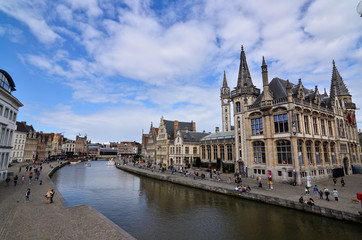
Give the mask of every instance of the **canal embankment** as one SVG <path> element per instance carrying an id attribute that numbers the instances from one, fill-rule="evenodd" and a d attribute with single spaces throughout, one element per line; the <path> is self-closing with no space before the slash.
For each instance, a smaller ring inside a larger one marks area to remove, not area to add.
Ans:
<path id="1" fill-rule="evenodd" d="M 16 187 L 12 180 L 7 187 L 4 181 L 0 186 L 0 217 L 0 239 L 85 239 L 112 239 L 116 240 L 131 239 L 135 239 L 129 234 L 102 214 L 88 204 L 71 207 L 65 207 L 63 197 L 51 180 L 50 176 L 54 174 L 58 169 L 67 165 L 67 163 L 60 164 L 56 162 L 48 164 L 44 164 L 38 181 L 33 180 L 29 183 L 29 171 L 25 170 L 25 164 L 17 164 L 8 169 L 12 179 L 16 174 L 20 178 Z M 55 189 L 54 203 L 46 203 L 45 195 L 49 189 Z M 30 201 L 25 201 L 25 194 L 28 188 L 30 188 Z M 25 182 L 22 184 L 20 180 L 24 174 Z M 21 172 L 18 168 L 23 165 Z"/>
<path id="2" fill-rule="evenodd" d="M 357 175 L 349 176 L 345 178 L 349 185 L 340 190 L 340 197 L 338 202 L 334 200 L 333 194 L 328 202 L 324 199 L 318 199 L 312 193 L 305 195 L 303 186 L 294 186 L 283 184 L 273 184 L 273 189 L 271 190 L 266 187 L 262 188 L 257 187 L 254 179 L 243 179 L 243 184 L 251 185 L 252 191 L 240 193 L 234 189 L 236 185 L 231 180 L 231 175 L 222 176 L 223 181 L 195 179 L 192 176 L 186 177 L 177 173 L 176 174 L 164 173 L 146 168 L 141 168 L 137 166 L 127 165 L 117 165 L 117 168 L 128 172 L 155 179 L 185 186 L 222 194 L 240 198 L 256 202 L 264 203 L 319 215 L 330 218 L 362 224 L 362 216 L 357 212 L 361 210 L 361 205 L 352 200 L 358 190 L 362 191 L 362 175 Z M 315 199 L 316 205 L 310 206 L 297 202 L 301 195 L 306 200 L 310 198 Z M 333 188 L 337 188 L 327 181 L 322 181 L 317 184 L 321 187 L 328 187 L 331 193 Z"/>

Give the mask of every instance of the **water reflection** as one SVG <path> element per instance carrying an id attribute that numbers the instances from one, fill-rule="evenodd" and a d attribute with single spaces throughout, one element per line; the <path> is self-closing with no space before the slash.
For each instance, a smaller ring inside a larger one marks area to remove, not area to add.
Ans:
<path id="1" fill-rule="evenodd" d="M 329 219 L 296 211 L 226 196 L 136 176 L 119 170 L 113 167 L 105 166 L 105 162 L 92 162 L 92 167 L 86 167 L 82 164 L 74 165 L 61 169 L 54 175 L 53 180 L 66 200 L 69 206 L 88 203 L 124 229 L 138 239 L 273 239 L 287 239 L 294 238 L 299 239 L 316 238 L 323 239 L 327 238 L 331 239 L 335 238 L 354 239 L 362 234 L 360 226 Z"/>

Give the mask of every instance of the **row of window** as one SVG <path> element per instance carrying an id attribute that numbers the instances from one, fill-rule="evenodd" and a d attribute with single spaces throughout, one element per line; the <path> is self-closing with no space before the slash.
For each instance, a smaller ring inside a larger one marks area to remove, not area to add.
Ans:
<path id="1" fill-rule="evenodd" d="M 267 172 L 263 169 L 254 169 L 254 174 L 263 175 L 267 174 L 265 173 Z M 318 170 L 318 175 L 325 175 L 325 171 L 323 168 L 322 170 Z M 312 176 L 317 176 L 317 170 L 312 170 L 310 174 Z M 304 171 L 302 172 L 301 173 L 301 177 L 306 177 L 307 175 L 308 174 Z M 288 171 L 288 177 L 293 177 L 293 175 L 292 171 Z M 332 170 L 330 169 L 326 169 L 327 174 L 331 174 L 332 172 Z M 280 178 L 282 175 L 282 171 L 278 171 L 277 174 Z"/>
<path id="2" fill-rule="evenodd" d="M 303 166 L 303 152 L 305 152 L 307 158 L 308 164 L 312 165 L 316 164 L 321 165 L 321 153 L 325 163 L 336 164 L 335 149 L 335 143 L 321 142 L 317 141 L 313 145 L 312 141 L 306 141 L 305 144 L 306 151 L 303 150 L 303 141 L 298 140 L 298 152 L 299 164 Z M 276 150 L 277 154 L 278 164 L 292 164 L 292 156 L 291 145 L 290 141 L 286 140 L 280 140 L 276 142 Z M 265 143 L 261 141 L 257 141 L 253 142 L 254 158 L 254 163 L 259 164 L 266 164 Z M 352 146 L 351 150 L 353 154 L 353 161 L 356 162 L 356 147 Z M 314 147 L 314 151 L 312 151 L 312 147 Z"/>
<path id="3" fill-rule="evenodd" d="M 9 130 L 11 129 L 5 127 L 4 125 L 1 129 L 0 136 L 0 145 L 5 146 L 11 146 L 12 142 L 13 132 L 13 130 Z"/>
<path id="4" fill-rule="evenodd" d="M 23 152 L 13 152 L 12 156 L 13 155 L 12 157 L 14 157 L 12 158 L 17 157 L 22 157 Z M 17 156 L 15 156 L 15 155 L 16 155 Z"/>
<path id="5" fill-rule="evenodd" d="M 1 153 L 0 156 L 0 170 L 5 169 L 7 169 L 9 157 L 9 153 Z"/>
<path id="6" fill-rule="evenodd" d="M 171 146 L 170 149 L 170 154 L 182 154 L 182 147 L 180 146 Z M 190 147 L 186 146 L 185 147 L 185 154 L 190 154 Z M 193 147 L 192 150 L 193 148 L 193 152 L 191 153 L 196 154 L 197 154 L 197 147 Z"/>
<path id="7" fill-rule="evenodd" d="M 318 119 L 315 117 L 313 117 L 312 120 L 313 133 L 317 135 L 321 134 L 321 135 L 325 136 L 329 135 L 330 136 L 334 136 L 333 129 L 333 124 L 331 120 L 322 119 Z M 289 132 L 288 114 L 280 114 L 274 116 L 274 133 L 284 133 Z M 263 118 L 256 118 L 251 120 L 251 125 L 252 135 L 260 135 L 264 134 L 263 127 Z M 338 136 L 342 137 L 346 137 L 346 133 L 345 126 L 343 121 L 337 119 L 337 126 Z M 296 114 L 295 124 L 293 122 L 293 131 L 301 133 L 300 118 L 300 114 Z M 311 134 L 309 116 L 304 116 L 304 132 L 307 134 Z M 238 126 L 240 129 L 240 121 L 238 121 Z M 319 124 L 320 121 L 320 126 Z"/>
<path id="8" fill-rule="evenodd" d="M 16 140 L 15 138 L 15 144 L 19 143 L 20 144 L 24 144 L 25 142 L 25 140 L 23 140 L 19 139 L 19 142 L 17 138 Z"/>
<path id="9" fill-rule="evenodd" d="M 205 149 L 205 146 L 202 146 L 201 151 L 202 149 L 202 159 L 217 160 L 218 156 L 220 156 L 220 159 L 223 161 L 225 160 L 229 161 L 233 160 L 232 147 L 232 145 L 228 144 L 226 146 L 226 151 L 227 155 L 225 157 L 225 152 L 224 145 L 220 145 L 219 147 L 220 151 L 219 152 L 218 150 L 218 146 L 214 145 L 215 146 L 207 145 Z M 211 150 L 213 150 L 213 155 L 211 154 Z M 220 152 L 220 155 L 218 153 Z"/>
<path id="10" fill-rule="evenodd" d="M 4 106 L 0 104 L 0 116 L 4 116 L 5 118 L 9 118 L 9 120 L 16 122 L 16 116 L 17 116 L 16 112 L 14 112 L 7 107 L 6 106 L 4 111 L 3 112 Z"/>

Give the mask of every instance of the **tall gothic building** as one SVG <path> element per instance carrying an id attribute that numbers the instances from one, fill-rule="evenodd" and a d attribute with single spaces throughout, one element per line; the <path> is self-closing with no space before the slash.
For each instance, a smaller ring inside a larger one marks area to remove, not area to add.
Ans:
<path id="1" fill-rule="evenodd" d="M 227 83 L 225 74 L 221 91 L 223 131 L 227 131 L 230 126 L 230 114 L 229 101 L 233 103 L 235 131 L 235 171 L 248 176 L 266 178 L 271 175 L 274 181 L 304 183 L 308 175 L 315 179 L 329 178 L 333 173 L 344 174 L 351 174 L 354 166 L 361 166 L 360 149 L 355 114 L 356 107 L 348 90 L 333 61 L 333 66 L 330 93 L 320 93 L 317 86 L 312 90 L 304 87 L 301 79 L 295 84 L 279 78 L 273 78 L 269 83 L 267 65 L 263 56 L 261 68 L 263 88 L 262 92 L 253 84 L 243 47 L 242 46 L 237 86 L 230 92 Z"/>

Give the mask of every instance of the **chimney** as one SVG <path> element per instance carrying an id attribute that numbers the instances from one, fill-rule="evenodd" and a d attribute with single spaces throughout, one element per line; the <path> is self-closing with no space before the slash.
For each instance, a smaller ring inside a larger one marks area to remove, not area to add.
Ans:
<path id="1" fill-rule="evenodd" d="M 219 133 L 219 127 L 216 127 L 215 132 L 218 133 Z"/>
<path id="2" fill-rule="evenodd" d="M 196 132 L 196 124 L 197 123 L 193 122 L 193 120 L 191 120 L 192 126 L 192 131 L 195 132 Z"/>
<path id="3" fill-rule="evenodd" d="M 174 135 L 175 137 L 178 129 L 179 123 L 176 119 L 174 122 Z"/>

